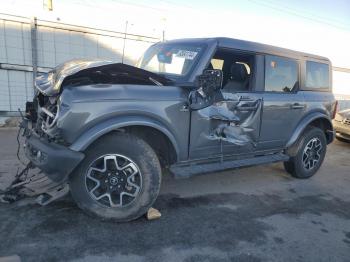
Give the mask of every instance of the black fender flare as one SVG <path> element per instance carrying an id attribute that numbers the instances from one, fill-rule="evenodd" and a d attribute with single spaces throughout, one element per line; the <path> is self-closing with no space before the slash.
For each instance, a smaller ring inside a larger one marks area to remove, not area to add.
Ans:
<path id="1" fill-rule="evenodd" d="M 304 131 L 309 124 L 318 119 L 321 119 L 327 121 L 332 128 L 332 130 L 326 130 L 326 132 L 331 132 L 333 136 L 329 142 L 333 142 L 334 134 L 332 122 L 329 116 L 321 112 L 313 112 L 304 117 L 299 123 L 295 129 L 291 137 L 287 143 L 285 147 L 285 148 L 289 148 L 290 147 L 297 141 L 300 136 Z"/>
<path id="2" fill-rule="evenodd" d="M 83 132 L 73 144 L 69 148 L 75 151 L 83 151 L 91 144 L 99 138 L 104 135 L 110 132 L 124 127 L 135 126 L 145 126 L 154 128 L 163 133 L 169 140 L 173 146 L 176 153 L 177 159 L 179 159 L 179 149 L 177 141 L 175 137 L 171 131 L 163 123 L 158 120 L 148 116 L 120 116 L 103 121 L 95 125 L 91 128 Z"/>

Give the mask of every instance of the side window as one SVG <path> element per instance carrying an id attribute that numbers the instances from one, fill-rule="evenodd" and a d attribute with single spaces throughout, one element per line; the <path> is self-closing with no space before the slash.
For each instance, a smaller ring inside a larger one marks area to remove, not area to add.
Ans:
<path id="1" fill-rule="evenodd" d="M 292 59 L 279 57 L 275 56 L 265 56 L 265 91 L 276 92 L 292 92 L 298 89 L 298 62 Z"/>
<path id="2" fill-rule="evenodd" d="M 248 92 L 255 90 L 255 84 L 254 80 L 255 74 L 254 70 L 255 58 L 257 56 L 253 53 L 243 52 L 232 49 L 224 48 L 219 48 L 213 56 L 210 63 L 207 68 L 210 69 L 217 69 L 222 70 L 223 74 L 223 80 L 222 91 L 227 93 Z"/>
<path id="3" fill-rule="evenodd" d="M 328 89 L 330 88 L 329 79 L 329 65 L 327 64 L 320 63 L 311 61 L 307 61 L 306 64 L 306 85 L 305 83 L 306 88 L 311 89 Z"/>

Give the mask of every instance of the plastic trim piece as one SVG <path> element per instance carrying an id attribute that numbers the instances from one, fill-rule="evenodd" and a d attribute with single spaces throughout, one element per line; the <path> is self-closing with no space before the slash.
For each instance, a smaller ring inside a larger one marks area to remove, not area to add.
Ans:
<path id="1" fill-rule="evenodd" d="M 82 134 L 79 137 L 70 147 L 71 150 L 76 151 L 83 151 L 91 144 L 99 138 L 104 135 L 110 132 L 124 127 L 135 126 L 145 126 L 154 128 L 166 135 L 172 144 L 175 150 L 178 159 L 180 159 L 179 152 L 179 148 L 175 138 L 173 134 L 163 125 L 156 120 L 150 118 L 144 117 L 136 117 L 126 116 L 124 117 L 119 117 L 116 119 L 110 119 L 106 121 L 100 123 L 96 125 L 92 128 L 86 131 Z"/>
<path id="2" fill-rule="evenodd" d="M 333 127 L 332 122 L 328 116 L 320 112 L 315 112 L 308 115 L 300 121 L 298 125 L 294 131 L 292 136 L 285 146 L 285 148 L 288 148 L 294 144 L 305 129 L 311 122 L 317 119 L 321 119 L 325 120 L 329 122 L 330 126 L 332 126 L 332 130 L 326 130 L 327 132 L 329 131 L 333 131 Z M 330 143 L 334 140 L 332 138 L 330 142 L 329 140 L 328 143 Z"/>
<path id="3" fill-rule="evenodd" d="M 65 181 L 68 176 L 83 159 L 84 159 L 85 155 L 80 152 L 76 152 L 71 150 L 66 147 L 54 143 L 50 143 L 32 134 L 31 136 L 27 137 L 25 147 L 25 153 L 28 158 L 34 165 L 40 169 L 52 180 L 56 182 L 61 182 Z"/>

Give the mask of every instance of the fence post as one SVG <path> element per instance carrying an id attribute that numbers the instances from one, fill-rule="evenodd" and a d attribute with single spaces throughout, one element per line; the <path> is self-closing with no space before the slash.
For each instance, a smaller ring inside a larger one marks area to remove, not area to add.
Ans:
<path id="1" fill-rule="evenodd" d="M 31 48 L 32 58 L 33 76 L 33 88 L 35 88 L 34 86 L 35 82 L 35 78 L 37 74 L 38 63 L 37 55 L 37 19 L 36 17 L 32 17 L 31 20 Z"/>

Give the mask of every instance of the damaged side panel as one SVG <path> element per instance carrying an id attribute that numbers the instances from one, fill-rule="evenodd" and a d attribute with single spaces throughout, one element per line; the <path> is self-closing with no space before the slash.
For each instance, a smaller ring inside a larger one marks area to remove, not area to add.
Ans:
<path id="1" fill-rule="evenodd" d="M 69 105 L 71 98 L 63 94 L 65 89 L 86 89 L 80 94 L 96 98 L 99 96 L 105 99 L 112 97 L 116 99 L 124 93 L 121 89 L 125 88 L 126 85 L 140 86 L 140 90 L 144 85 L 151 89 L 160 86 L 164 86 L 173 84 L 171 80 L 157 74 L 132 66 L 124 64 L 106 61 L 92 60 L 72 60 L 56 67 L 48 73 L 37 76 L 35 84 L 38 91 L 31 105 L 33 113 L 29 110 L 26 115 L 36 126 L 36 130 L 39 135 L 48 135 L 49 138 L 61 144 L 66 144 L 59 128 L 65 114 L 71 114 L 69 111 Z M 85 118 L 79 117 L 74 124 L 84 121 L 89 113 L 85 113 Z M 113 92 L 108 91 L 112 85 L 120 86 Z M 137 97 L 133 94 L 128 96 L 134 99 Z M 90 91 L 94 88 L 94 92 Z M 145 98 L 141 96 L 140 99 Z"/>
<path id="2" fill-rule="evenodd" d="M 190 158 L 199 158 L 207 156 L 209 151 L 212 157 L 224 154 L 227 155 L 252 152 L 256 147 L 259 137 L 262 108 L 263 102 L 259 94 L 243 93 L 236 94 L 226 93 L 223 89 L 217 100 L 210 105 L 202 109 L 196 111 L 192 111 L 192 117 L 190 154 Z"/>
<path id="3" fill-rule="evenodd" d="M 67 148 L 82 132 L 101 122 L 123 114 L 132 117 L 135 112 L 141 116 L 166 119 L 170 122 L 178 118 L 179 109 L 187 95 L 181 88 L 173 86 L 168 88 L 162 87 L 173 85 L 172 80 L 157 74 L 130 65 L 96 60 L 72 60 L 56 67 L 49 72 L 39 75 L 35 80 L 36 91 L 32 102 L 27 102 L 25 116 L 21 114 L 22 118 L 18 135 L 26 136 L 24 148 L 25 154 L 30 161 L 23 170 L 16 175 L 15 179 L 5 191 L 0 193 L 0 201 L 10 202 L 19 199 L 22 195 L 41 194 L 37 200 L 40 204 L 45 205 L 68 192 L 67 177 L 85 157 L 83 152 Z M 189 114 L 187 121 L 183 121 L 180 130 L 185 132 L 189 125 Z M 45 174 L 28 172 L 37 167 Z"/>

